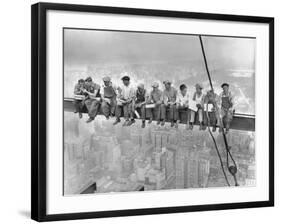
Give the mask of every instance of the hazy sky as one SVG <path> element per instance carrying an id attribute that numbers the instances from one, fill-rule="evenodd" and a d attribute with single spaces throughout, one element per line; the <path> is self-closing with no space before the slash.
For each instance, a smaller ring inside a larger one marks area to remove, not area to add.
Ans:
<path id="1" fill-rule="evenodd" d="M 121 85 L 121 77 L 125 75 L 130 75 L 132 85 L 136 87 L 137 83 L 143 83 L 148 90 L 150 90 L 152 82 L 156 81 L 160 84 L 160 88 L 163 88 L 162 80 L 170 79 L 176 88 L 183 83 L 187 85 L 190 95 L 194 90 L 194 84 L 201 83 L 204 87 L 204 91 L 207 91 L 210 87 L 205 68 L 200 42 L 198 36 L 190 35 L 160 34 L 88 30 L 75 30 L 66 29 L 64 35 L 64 72 L 65 96 L 71 97 L 73 94 L 73 88 L 78 79 L 90 76 L 98 83 L 102 85 L 102 78 L 108 74 L 116 85 Z M 237 101 L 237 111 L 241 112 L 254 114 L 255 102 L 255 39 L 223 37 L 218 37 L 204 36 L 203 39 L 204 46 L 213 85 L 218 94 L 221 90 L 220 86 L 223 82 L 227 82 L 231 84 L 231 91 L 235 94 Z"/>
<path id="2" fill-rule="evenodd" d="M 86 30 L 70 30 L 65 30 L 64 54 L 66 66 L 81 66 L 89 64 L 100 63 L 143 63 L 151 61 L 191 60 L 197 61 L 203 59 L 198 36 L 180 35 L 122 32 Z M 223 66 L 227 63 L 227 67 L 234 69 L 254 69 L 255 39 L 238 38 L 216 37 L 203 37 L 204 44 L 208 61 L 215 61 Z"/>

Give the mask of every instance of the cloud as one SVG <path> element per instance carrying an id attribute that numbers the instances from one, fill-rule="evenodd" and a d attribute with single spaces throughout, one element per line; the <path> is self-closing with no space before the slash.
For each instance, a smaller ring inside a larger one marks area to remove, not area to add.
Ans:
<path id="1" fill-rule="evenodd" d="M 232 69 L 228 71 L 230 72 L 229 75 L 229 76 L 241 78 L 249 78 L 253 77 L 254 73 L 254 70 L 236 70 Z"/>

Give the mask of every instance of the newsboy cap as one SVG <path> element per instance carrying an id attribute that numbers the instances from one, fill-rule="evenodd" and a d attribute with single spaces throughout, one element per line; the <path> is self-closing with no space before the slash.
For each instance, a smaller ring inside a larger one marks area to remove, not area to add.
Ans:
<path id="1" fill-rule="evenodd" d="M 111 80 L 111 78 L 107 76 L 103 78 L 103 81 L 106 82 L 110 82 Z"/>
<path id="2" fill-rule="evenodd" d="M 163 84 L 171 84 L 171 81 L 170 80 L 167 80 L 163 81 Z"/>
<path id="3" fill-rule="evenodd" d="M 203 86 L 200 84 L 198 83 L 194 86 L 197 88 L 203 89 Z"/>
<path id="4" fill-rule="evenodd" d="M 139 83 L 137 86 L 138 88 L 142 88 L 143 89 L 144 88 L 144 84 L 143 83 Z"/>
<path id="5" fill-rule="evenodd" d="M 130 77 L 128 76 L 123 76 L 121 79 L 121 80 L 126 81 L 130 81 Z"/>
<path id="6" fill-rule="evenodd" d="M 159 84 L 156 82 L 155 81 L 152 85 L 152 87 L 159 87 Z"/>
<path id="7" fill-rule="evenodd" d="M 92 78 L 90 77 L 88 77 L 84 80 L 87 82 L 93 81 L 92 80 Z"/>
<path id="8" fill-rule="evenodd" d="M 221 85 L 221 89 L 222 88 L 225 86 L 229 87 L 229 84 L 228 83 L 224 83 Z"/>

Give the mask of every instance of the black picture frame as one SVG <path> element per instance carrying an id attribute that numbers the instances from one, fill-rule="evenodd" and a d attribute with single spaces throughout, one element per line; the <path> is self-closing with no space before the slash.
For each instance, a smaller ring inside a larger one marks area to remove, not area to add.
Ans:
<path id="1" fill-rule="evenodd" d="M 171 11 L 144 9 L 80 5 L 48 3 L 39 3 L 32 5 L 31 16 L 31 42 L 31 76 L 32 74 L 31 83 L 32 88 L 31 91 L 32 100 L 31 111 L 32 142 L 31 165 L 31 218 L 38 221 L 70 220 L 79 219 L 141 215 L 168 213 L 188 212 L 212 210 L 216 210 L 246 208 L 263 207 L 274 206 L 274 18 L 268 17 L 262 17 L 201 13 L 177 11 Z M 46 98 L 47 94 L 46 81 L 46 12 L 49 10 L 57 10 L 81 12 L 93 12 L 117 14 L 162 17 L 199 19 L 223 21 L 248 22 L 260 23 L 269 25 L 269 96 L 269 161 L 269 200 L 264 201 L 203 205 L 189 206 L 166 207 L 108 211 L 61 214 L 54 214 L 50 215 L 46 214 L 46 174 L 46 142 L 47 112 Z"/>

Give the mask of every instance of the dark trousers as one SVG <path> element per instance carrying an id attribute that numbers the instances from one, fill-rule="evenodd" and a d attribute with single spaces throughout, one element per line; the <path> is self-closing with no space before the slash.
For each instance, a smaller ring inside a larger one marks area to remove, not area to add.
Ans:
<path id="1" fill-rule="evenodd" d="M 181 116 L 186 117 L 187 121 L 187 123 L 188 123 L 190 115 L 189 109 L 185 106 L 178 106 L 177 109 L 176 113 L 178 114 L 176 116 L 177 120 L 176 118 L 177 121 L 182 120 L 184 119 L 180 117 L 180 109 L 181 111 Z"/>
<path id="2" fill-rule="evenodd" d="M 85 99 L 85 104 L 87 108 L 89 117 L 90 117 L 94 119 L 98 113 L 99 108 L 100 106 L 100 102 L 98 100 L 94 99 L 87 99 L 86 101 Z"/>
<path id="3" fill-rule="evenodd" d="M 137 109 L 138 110 L 140 110 L 140 118 L 143 120 L 147 119 L 146 118 L 146 116 L 150 117 L 151 115 L 149 114 L 151 111 L 146 110 L 145 106 L 146 106 L 145 104 L 139 105 L 141 104 L 136 104 L 133 109 L 133 111 Z"/>
<path id="4" fill-rule="evenodd" d="M 229 128 L 230 126 L 231 121 L 232 123 L 233 117 L 233 111 L 232 111 L 228 109 L 222 108 L 221 111 L 222 121 L 225 128 Z"/>
<path id="5" fill-rule="evenodd" d="M 208 118 L 209 116 L 209 125 L 215 127 L 217 125 L 218 119 L 217 121 L 217 116 L 215 111 L 210 112 L 204 111 L 203 114 L 203 121 L 204 125 L 206 125 L 207 127 L 208 123 Z M 207 118 L 207 114 L 208 112 L 208 117 Z"/>
<path id="6" fill-rule="evenodd" d="M 166 106 L 163 104 L 159 105 L 156 105 L 154 109 L 156 113 L 156 119 L 157 121 L 161 120 L 165 120 L 166 118 Z"/>
<path id="7" fill-rule="evenodd" d="M 132 105 L 133 107 L 132 103 L 128 103 L 121 105 L 117 105 L 116 110 L 116 118 L 119 119 L 120 119 L 122 112 L 123 109 L 124 117 L 127 121 L 130 117 L 132 119 L 134 117 L 133 114 L 133 110 Z"/>
<path id="8" fill-rule="evenodd" d="M 75 112 L 77 112 L 81 113 L 82 111 L 83 105 L 84 107 L 84 102 L 81 100 L 74 100 L 73 103 L 75 108 Z"/>
<path id="9" fill-rule="evenodd" d="M 168 118 L 169 120 L 173 121 L 177 121 L 178 119 L 178 110 L 176 105 L 167 105 L 167 106 L 163 104 L 161 104 L 161 118 L 164 120 L 166 120 L 166 115 L 167 109 L 169 109 Z"/>
<path id="10" fill-rule="evenodd" d="M 114 99 L 110 99 L 110 103 L 109 103 L 105 101 L 102 102 L 101 107 L 103 113 L 106 117 L 110 117 L 109 116 L 114 114 L 116 109 L 116 100 Z"/>

